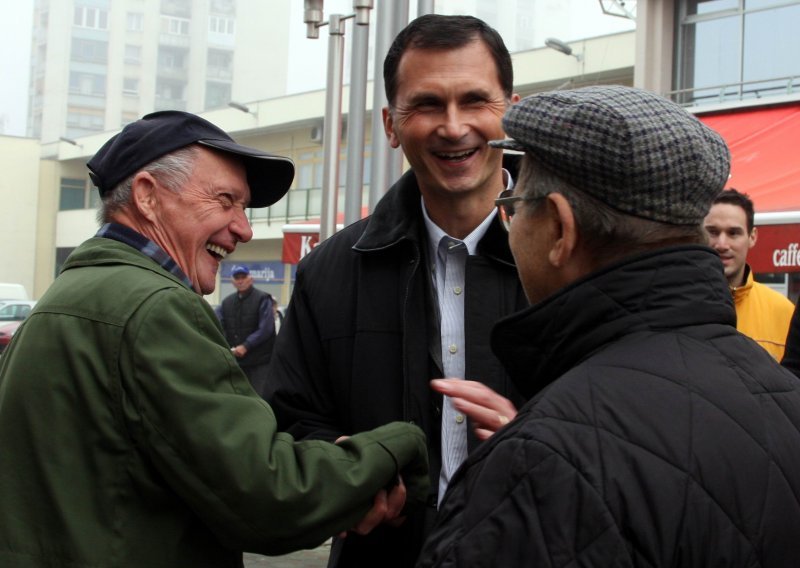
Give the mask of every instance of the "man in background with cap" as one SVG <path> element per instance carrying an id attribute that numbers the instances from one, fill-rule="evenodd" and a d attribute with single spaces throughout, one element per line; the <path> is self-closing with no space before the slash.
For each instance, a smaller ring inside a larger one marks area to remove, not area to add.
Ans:
<path id="1" fill-rule="evenodd" d="M 270 294 L 256 288 L 250 270 L 245 265 L 236 265 L 231 272 L 232 281 L 236 291 L 226 297 L 216 311 L 225 335 L 232 352 L 258 394 L 263 396 L 266 383 L 269 363 L 276 336 L 274 308 L 274 301 Z"/>
<path id="2" fill-rule="evenodd" d="M 272 410 L 253 390 L 228 346 L 213 311 L 202 296 L 213 291 L 220 261 L 253 236 L 244 209 L 271 205 L 288 190 L 294 171 L 290 160 L 236 144 L 227 134 L 202 118 L 183 112 L 163 111 L 131 123 L 104 145 L 87 164 L 102 197 L 100 231 L 70 254 L 62 271 L 13 339 L 0 365 L 0 566 L 98 566 L 131 567 L 178 566 L 241 567 L 243 550 L 273 555 L 315 546 L 341 530 L 367 531 L 376 524 L 398 516 L 401 503 L 422 503 L 428 488 L 425 441 L 418 427 L 396 423 L 334 443 L 295 442 L 290 435 L 278 432 Z"/>
<path id="3" fill-rule="evenodd" d="M 704 222 L 710 245 L 720 256 L 729 288 L 734 300 L 737 318 L 737 329 L 758 343 L 779 362 L 783 357 L 794 306 L 786 296 L 755 280 L 747 259 L 750 249 L 756 245 L 759 230 L 754 225 L 754 204 L 748 195 L 732 188 L 720 192 L 716 197 Z"/>
<path id="4" fill-rule="evenodd" d="M 502 121 L 509 139 L 498 145 L 525 151 L 520 177 L 512 193 L 497 200 L 509 225 L 511 249 L 531 307 L 498 322 L 492 333 L 492 349 L 529 400 L 510 423 L 471 454 L 452 482 L 418 566 L 754 566 L 796 566 L 800 564 L 800 383 L 767 353 L 735 330 L 735 314 L 718 255 L 707 246 L 702 221 L 729 174 L 729 153 L 722 138 L 676 104 L 648 92 L 627 87 L 601 86 L 569 91 L 536 94 L 511 107 Z"/>

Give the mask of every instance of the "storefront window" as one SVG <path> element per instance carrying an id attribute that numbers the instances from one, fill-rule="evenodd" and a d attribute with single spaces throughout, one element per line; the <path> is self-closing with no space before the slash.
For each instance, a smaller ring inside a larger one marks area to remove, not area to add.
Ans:
<path id="1" fill-rule="evenodd" d="M 683 104 L 694 105 L 760 98 L 789 94 L 800 91 L 800 60 L 794 55 L 800 52 L 800 36 L 794 29 L 800 18 L 800 0 L 692 0 L 679 4 L 678 30 L 677 89 L 676 100 Z"/>

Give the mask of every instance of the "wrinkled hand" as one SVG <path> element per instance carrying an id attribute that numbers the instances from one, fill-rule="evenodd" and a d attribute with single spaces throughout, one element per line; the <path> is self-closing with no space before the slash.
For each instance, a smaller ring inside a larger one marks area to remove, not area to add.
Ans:
<path id="1" fill-rule="evenodd" d="M 395 527 L 399 526 L 405 521 L 405 517 L 400 515 L 405 505 L 407 492 L 402 478 L 398 476 L 397 483 L 388 490 L 382 488 L 375 496 L 373 506 L 359 522 L 349 530 L 360 535 L 366 535 L 379 525 L 385 523 Z M 335 440 L 337 444 L 349 436 L 341 436 Z M 347 531 L 338 534 L 339 539 L 347 537 Z"/>
<path id="2" fill-rule="evenodd" d="M 405 517 L 400 516 L 406 501 L 406 489 L 402 479 L 398 478 L 398 484 L 392 487 L 388 492 L 384 489 L 380 490 L 375 497 L 372 509 L 353 527 L 350 530 L 360 535 L 366 535 L 379 525 L 384 523 L 395 527 L 400 525 L 405 521 Z M 344 532 L 339 535 L 340 539 L 346 537 L 347 533 Z"/>
<path id="3" fill-rule="evenodd" d="M 454 407 L 469 417 L 473 423 L 476 436 L 482 440 L 487 439 L 516 416 L 517 410 L 511 401 L 500 395 L 485 385 L 479 382 L 459 379 L 433 379 L 430 384 L 433 390 L 451 398 Z"/>

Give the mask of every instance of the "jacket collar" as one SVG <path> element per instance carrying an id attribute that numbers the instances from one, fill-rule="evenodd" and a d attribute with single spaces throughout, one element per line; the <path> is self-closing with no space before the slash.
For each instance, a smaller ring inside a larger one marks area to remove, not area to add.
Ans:
<path id="1" fill-rule="evenodd" d="M 631 333 L 642 331 L 663 331 L 688 326 L 713 323 L 735 326 L 733 303 L 716 252 L 707 247 L 690 245 L 666 248 L 637 255 L 604 268 L 573 283 L 541 302 L 499 321 L 492 332 L 491 343 L 493 350 L 525 397 L 529 398 L 601 347 Z"/>
<path id="2" fill-rule="evenodd" d="M 746 263 L 745 267 L 744 282 L 741 286 L 729 286 L 730 291 L 734 299 L 734 303 L 738 304 L 745 300 L 753 287 L 754 279 L 750 266 Z"/>
<path id="3" fill-rule="evenodd" d="M 394 184 L 379 202 L 367 223 L 366 229 L 352 249 L 361 252 L 372 252 L 384 250 L 405 241 L 410 241 L 418 247 L 425 245 L 425 228 L 420 203 L 421 196 L 414 170 L 409 170 Z M 508 244 L 508 235 L 496 217 L 478 245 L 478 254 L 490 257 L 510 266 L 515 266 Z M 506 154 L 503 158 L 503 166 L 517 179 L 521 156 Z"/>

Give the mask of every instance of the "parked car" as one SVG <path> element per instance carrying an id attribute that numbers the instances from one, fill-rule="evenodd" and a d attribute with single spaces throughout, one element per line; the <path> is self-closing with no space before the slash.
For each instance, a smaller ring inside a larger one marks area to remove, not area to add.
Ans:
<path id="1" fill-rule="evenodd" d="M 0 300 L 0 322 L 5 321 L 22 321 L 28 316 L 35 305 L 37 301 L 21 300 Z"/>
<path id="2" fill-rule="evenodd" d="M 22 322 L 21 320 L 0 323 L 0 355 L 3 352 L 10 342 L 13 336 Z"/>

